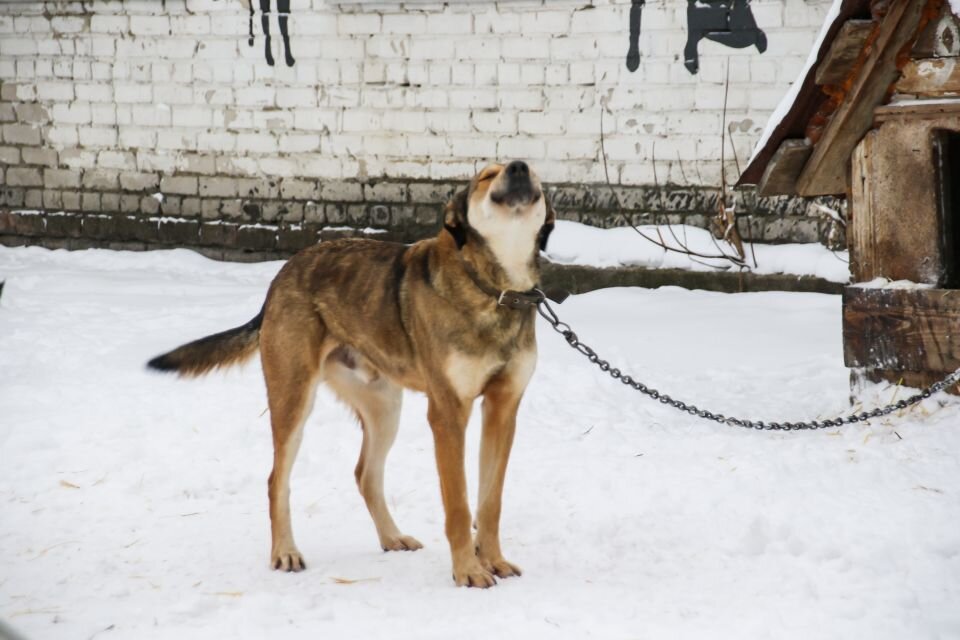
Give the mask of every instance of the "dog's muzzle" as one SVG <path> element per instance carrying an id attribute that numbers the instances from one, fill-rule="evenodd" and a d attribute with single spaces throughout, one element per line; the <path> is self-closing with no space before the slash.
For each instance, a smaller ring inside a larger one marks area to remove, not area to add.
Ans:
<path id="1" fill-rule="evenodd" d="M 529 166 L 524 161 L 513 161 L 504 169 L 505 185 L 498 191 L 491 194 L 491 198 L 494 202 L 511 207 L 525 206 L 537 202 L 542 196 L 542 192 L 534 186 L 530 178 Z"/>

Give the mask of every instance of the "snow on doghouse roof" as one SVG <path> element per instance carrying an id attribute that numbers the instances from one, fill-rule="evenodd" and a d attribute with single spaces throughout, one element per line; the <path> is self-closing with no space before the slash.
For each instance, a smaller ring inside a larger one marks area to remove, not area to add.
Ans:
<path id="1" fill-rule="evenodd" d="M 897 56 L 905 46 L 913 43 L 926 25 L 938 15 L 943 0 L 872 1 L 868 0 L 834 0 L 805 66 L 771 117 L 738 184 L 758 184 L 760 195 L 820 195 L 845 193 L 845 167 L 852 149 L 872 125 L 873 109 L 887 100 L 905 59 Z M 960 0 L 949 0 L 953 13 L 960 16 Z"/>

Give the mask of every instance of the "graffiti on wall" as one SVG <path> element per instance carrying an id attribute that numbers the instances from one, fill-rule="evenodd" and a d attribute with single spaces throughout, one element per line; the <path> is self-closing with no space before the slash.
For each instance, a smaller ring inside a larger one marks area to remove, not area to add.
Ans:
<path id="1" fill-rule="evenodd" d="M 626 65 L 629 71 L 634 72 L 639 68 L 640 61 L 639 42 L 639 38 L 641 30 L 641 24 L 642 10 L 646 0 L 632 0 L 629 18 L 629 48 L 627 56 Z"/>
<path id="2" fill-rule="evenodd" d="M 698 44 L 704 38 L 732 48 L 744 48 L 755 45 L 760 54 L 767 50 L 767 39 L 765 33 L 758 28 L 750 6 L 750 0 L 687 0 L 687 40 L 684 50 L 684 65 L 692 75 L 699 72 L 699 61 Z M 632 73 L 638 69 L 640 64 L 639 39 L 641 28 L 641 15 L 646 0 L 632 0 L 629 21 L 629 48 L 625 64 Z"/>
<path id="3" fill-rule="evenodd" d="M 751 0 L 687 0 L 687 39 L 684 51 L 684 65 L 692 75 L 699 72 L 699 58 L 698 45 L 701 40 L 707 39 L 732 48 L 743 48 L 755 46 L 761 54 L 767 50 L 767 39 L 765 34 L 757 25 L 750 6 Z M 257 5 L 260 11 L 260 21 L 264 38 L 264 53 L 267 65 L 275 66 L 270 25 L 273 0 L 244 0 L 249 9 L 249 46 L 255 46 L 254 22 Z M 646 0 L 632 0 L 629 15 L 629 47 L 626 59 L 626 65 L 629 71 L 634 72 L 639 68 L 641 56 L 639 45 L 642 15 Z M 295 62 L 291 49 L 288 26 L 290 15 L 290 0 L 275 0 L 275 11 L 277 15 L 285 62 L 288 67 L 294 66 Z"/>
<path id="4" fill-rule="evenodd" d="M 276 0 L 276 9 L 283 46 L 285 62 L 288 67 L 292 67 L 296 63 L 291 51 L 288 24 L 290 12 L 290 0 Z M 267 64 L 271 66 L 276 64 L 273 56 L 269 17 L 271 10 L 271 0 L 259 0 L 259 6 L 261 15 L 261 24 L 265 40 L 265 56 Z M 254 5 L 258 0 L 249 0 L 249 30 L 248 45 L 252 47 L 255 43 L 254 28 L 254 19 L 255 9 Z"/>

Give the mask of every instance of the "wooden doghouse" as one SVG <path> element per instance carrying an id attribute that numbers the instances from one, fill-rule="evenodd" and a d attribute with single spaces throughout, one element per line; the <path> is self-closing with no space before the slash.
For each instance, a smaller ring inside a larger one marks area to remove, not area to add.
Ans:
<path id="1" fill-rule="evenodd" d="M 854 379 L 901 381 L 914 387 L 927 385 L 960 367 L 960 23 L 945 0 L 839 0 L 832 9 L 806 69 L 772 120 L 739 184 L 756 184 L 761 195 L 837 195 L 847 197 L 847 231 L 852 279 L 843 296 L 844 355 Z"/>

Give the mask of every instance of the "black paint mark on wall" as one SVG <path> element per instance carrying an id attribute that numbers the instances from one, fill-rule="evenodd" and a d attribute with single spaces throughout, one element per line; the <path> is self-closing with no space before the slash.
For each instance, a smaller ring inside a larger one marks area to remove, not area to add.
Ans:
<path id="1" fill-rule="evenodd" d="M 276 0 L 276 8 L 281 35 L 284 47 L 285 62 L 288 67 L 292 67 L 295 63 L 291 50 L 288 29 L 288 23 L 290 12 L 290 0 Z M 267 64 L 271 66 L 275 66 L 271 45 L 271 37 L 269 21 L 269 16 L 271 9 L 271 0 L 259 0 L 261 15 L 261 23 L 265 39 L 265 56 Z M 248 46 L 254 46 L 254 4 L 257 0 L 249 0 L 249 29 Z"/>
<path id="2" fill-rule="evenodd" d="M 629 18 L 629 50 L 627 55 L 626 64 L 629 71 L 634 72 L 639 68 L 640 61 L 639 44 L 639 38 L 641 30 L 641 24 L 642 10 L 646 0 L 632 0 Z"/>
<path id="3" fill-rule="evenodd" d="M 767 39 L 763 31 L 758 28 L 750 6 L 750 0 L 688 0 L 687 14 L 688 30 L 688 37 L 684 52 L 684 64 L 693 75 L 699 71 L 698 42 L 705 38 L 733 48 L 744 48 L 755 45 L 761 54 L 767 49 Z"/>
<path id="4" fill-rule="evenodd" d="M 684 65 L 692 75 L 699 72 L 698 43 L 705 38 L 733 48 L 744 48 L 755 45 L 761 54 L 767 49 L 767 38 L 763 31 L 757 27 L 750 5 L 750 0 L 687 0 L 687 27 L 688 35 L 684 53 Z M 639 38 L 641 27 L 641 15 L 645 0 L 632 0 L 629 22 L 629 31 L 630 37 L 626 65 L 629 71 L 634 72 L 639 68 L 640 57 L 639 48 Z"/>

